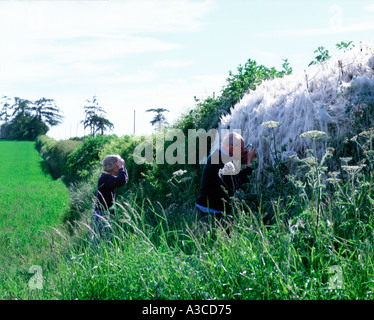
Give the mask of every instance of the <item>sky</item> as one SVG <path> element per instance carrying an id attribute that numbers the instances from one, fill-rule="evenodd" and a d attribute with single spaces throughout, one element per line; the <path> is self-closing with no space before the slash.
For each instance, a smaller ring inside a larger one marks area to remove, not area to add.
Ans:
<path id="1" fill-rule="evenodd" d="M 64 117 L 63 123 L 50 129 L 48 135 L 57 140 L 88 134 L 89 130 L 83 130 L 84 106 L 87 101 L 96 96 L 100 106 L 107 112 L 106 116 L 114 125 L 113 133 L 121 136 L 134 133 L 134 110 L 135 112 L 135 135 L 151 134 L 154 129 L 150 123 L 155 113 L 145 112 L 151 108 L 164 108 L 170 110 L 164 114 L 170 124 L 196 105 L 194 97 L 203 99 L 214 94 L 219 95 L 229 74 L 250 59 L 268 67 L 282 68 L 283 59 L 288 59 L 294 73 L 303 72 L 316 55 L 314 51 L 320 46 L 324 46 L 333 55 L 339 54 L 336 43 L 352 41 L 356 46 L 363 42 L 374 43 L 374 2 L 364 0 L 316 0 L 312 1 L 292 0 L 125 0 L 0 0 L 0 97 L 4 96 L 35 100 L 43 97 L 55 100 Z"/>

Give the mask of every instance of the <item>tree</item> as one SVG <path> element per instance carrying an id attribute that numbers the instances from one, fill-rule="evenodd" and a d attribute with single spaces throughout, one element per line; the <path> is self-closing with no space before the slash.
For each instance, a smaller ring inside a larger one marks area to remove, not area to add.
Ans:
<path id="1" fill-rule="evenodd" d="M 106 114 L 106 111 L 101 108 L 98 103 L 96 95 L 95 97 L 94 95 L 92 100 L 86 100 L 87 104 L 88 105 L 84 105 L 85 119 L 81 121 L 83 124 L 85 129 L 89 126 L 92 137 L 95 137 L 95 135 L 99 130 L 103 134 L 107 129 L 111 129 L 115 126 L 110 121 L 103 116 L 103 114 Z"/>
<path id="2" fill-rule="evenodd" d="M 169 112 L 169 110 L 162 108 L 159 108 L 155 109 L 149 109 L 145 111 L 148 112 L 156 112 L 156 114 L 152 120 L 150 122 L 152 126 L 158 126 L 158 131 L 161 131 L 164 124 L 168 124 L 167 120 L 166 122 L 166 118 L 163 114 L 163 112 Z"/>
<path id="3" fill-rule="evenodd" d="M 24 140 L 34 140 L 38 135 L 47 133 L 49 129 L 49 126 L 53 126 L 61 123 L 63 117 L 62 116 L 59 109 L 56 105 L 53 99 L 42 98 L 36 101 L 31 101 L 26 99 L 22 99 L 18 97 L 14 97 L 14 104 L 10 106 L 9 102 L 11 98 L 3 97 L 3 101 L 2 103 L 3 107 L 0 112 L 0 120 L 6 120 L 1 126 L 1 138 Z M 12 114 L 9 116 L 8 112 L 9 108 L 13 110 Z"/>
<path id="4" fill-rule="evenodd" d="M 11 107 L 13 110 L 12 116 L 16 116 L 20 114 L 21 116 L 25 116 L 26 112 L 30 110 L 30 107 L 31 101 L 26 99 L 22 99 L 18 97 L 15 97 L 14 99 L 14 103 Z"/>
<path id="5" fill-rule="evenodd" d="M 95 122 L 96 124 L 96 133 L 98 133 L 98 132 L 102 135 L 104 135 L 104 132 L 109 129 L 110 130 L 112 130 L 114 127 L 113 123 L 112 123 L 107 119 L 103 117 L 99 116 L 96 116 Z"/>
<path id="6" fill-rule="evenodd" d="M 3 96 L 1 101 L 2 107 L 0 110 L 0 121 L 4 121 L 6 124 L 9 120 L 10 116 L 8 113 L 10 106 L 9 102 L 11 99 L 6 96 Z"/>
<path id="7" fill-rule="evenodd" d="M 33 101 L 33 105 L 30 109 L 34 112 L 37 119 L 46 123 L 46 124 L 50 126 L 54 126 L 59 124 L 62 122 L 63 116 L 59 113 L 61 112 L 60 110 L 56 105 L 55 101 L 52 99 L 48 99 L 44 97 L 34 102 Z"/>
<path id="8" fill-rule="evenodd" d="M 44 122 L 39 120 L 34 116 L 32 116 L 29 112 L 25 112 L 25 114 L 19 113 L 9 122 L 2 125 L 1 128 L 1 132 L 2 138 L 12 139 L 17 140 L 35 140 L 38 135 L 42 134 L 46 134 L 49 128 Z"/>

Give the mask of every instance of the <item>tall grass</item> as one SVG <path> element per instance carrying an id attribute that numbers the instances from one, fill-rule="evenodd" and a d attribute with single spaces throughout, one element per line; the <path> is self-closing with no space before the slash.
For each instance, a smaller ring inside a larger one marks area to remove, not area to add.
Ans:
<path id="1" fill-rule="evenodd" d="M 331 210 L 321 215 L 319 229 L 316 229 L 310 211 L 303 212 L 297 220 L 282 220 L 282 212 L 277 212 L 278 217 L 273 225 L 267 226 L 263 224 L 258 214 L 251 212 L 245 204 L 239 201 L 236 205 L 237 213 L 228 235 L 226 228 L 221 227 L 205 232 L 193 221 L 192 217 L 184 219 L 178 227 L 168 228 L 168 219 L 160 209 L 141 207 L 121 201 L 118 206 L 116 219 L 108 220 L 108 227 L 112 232 L 112 240 L 101 240 L 97 243 L 86 239 L 86 246 L 79 245 L 80 250 L 72 244 L 69 258 L 61 263 L 58 268 L 61 283 L 55 285 L 54 292 L 60 293 L 56 297 L 62 299 L 324 299 L 372 299 L 372 290 L 374 269 L 373 260 L 373 238 L 370 232 L 362 233 L 360 238 L 344 238 L 335 234 L 329 225 Z M 332 288 L 330 282 L 332 275 L 328 272 L 333 265 L 342 269 L 343 284 L 342 288 Z M 146 215 L 153 211 L 159 221 L 155 225 L 146 224 Z M 353 217 L 348 220 L 352 225 L 359 222 Z M 275 205 L 275 209 L 279 210 L 281 206 Z"/>

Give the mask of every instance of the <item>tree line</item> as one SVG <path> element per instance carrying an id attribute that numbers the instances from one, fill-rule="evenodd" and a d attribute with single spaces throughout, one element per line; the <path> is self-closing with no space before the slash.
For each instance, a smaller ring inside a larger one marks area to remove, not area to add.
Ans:
<path id="1" fill-rule="evenodd" d="M 43 135 L 47 133 L 51 127 L 61 124 L 63 119 L 62 111 L 56 104 L 55 99 L 41 98 L 34 101 L 17 97 L 11 98 L 7 96 L 3 96 L 0 100 L 0 119 L 3 123 L 0 127 L 0 138 L 14 140 L 35 140 L 38 135 Z M 95 137 L 96 134 L 102 134 L 109 129 L 113 129 L 114 125 L 105 117 L 106 111 L 99 105 L 96 95 L 91 100 L 87 99 L 84 108 L 85 117 L 81 122 L 85 129 L 89 127 L 91 136 Z"/>
<path id="2" fill-rule="evenodd" d="M 17 97 L 11 98 L 3 96 L 0 101 L 0 120 L 4 122 L 0 128 L 0 138 L 3 139 L 26 140 L 33 140 L 40 134 L 46 134 L 51 126 L 55 126 L 61 123 L 63 118 L 60 110 L 53 99 L 44 98 L 44 97 L 34 101 Z"/>

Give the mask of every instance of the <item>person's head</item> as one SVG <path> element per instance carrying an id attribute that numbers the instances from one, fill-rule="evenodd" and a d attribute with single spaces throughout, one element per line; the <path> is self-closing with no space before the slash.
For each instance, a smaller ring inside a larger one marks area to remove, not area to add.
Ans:
<path id="1" fill-rule="evenodd" d="M 240 134 L 233 132 L 235 133 L 231 133 L 224 137 L 224 138 L 221 145 L 224 150 L 229 153 L 229 155 L 233 157 L 236 160 L 242 159 L 241 158 L 245 148 L 244 147 L 244 140 Z"/>
<path id="2" fill-rule="evenodd" d="M 119 169 L 118 164 L 117 166 L 117 161 L 121 159 L 122 158 L 118 155 L 107 155 L 102 162 L 103 170 L 104 171 L 110 174 L 114 174 L 118 173 Z"/>

